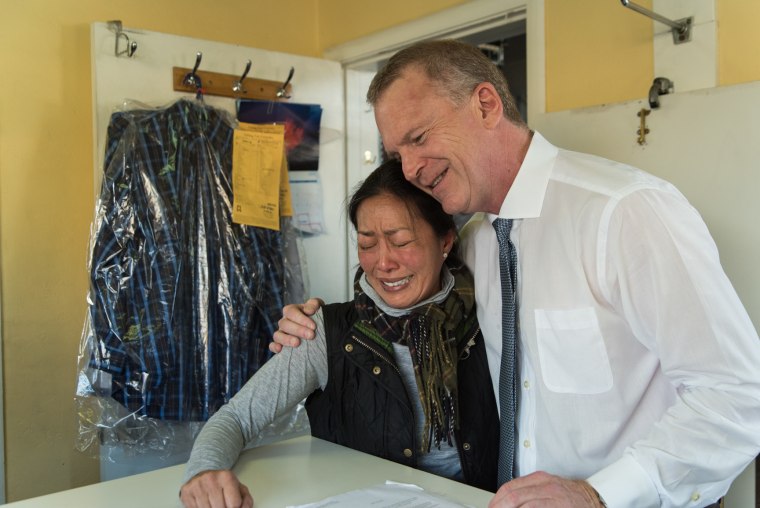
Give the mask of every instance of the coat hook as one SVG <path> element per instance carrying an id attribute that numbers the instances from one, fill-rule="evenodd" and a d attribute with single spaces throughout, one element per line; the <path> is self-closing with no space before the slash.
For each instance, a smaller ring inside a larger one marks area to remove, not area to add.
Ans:
<path id="1" fill-rule="evenodd" d="M 659 96 L 661 95 L 665 95 L 674 91 L 674 84 L 670 79 L 663 77 L 658 77 L 654 79 L 652 86 L 649 88 L 648 99 L 649 104 L 652 109 L 656 109 L 660 107 Z"/>
<path id="2" fill-rule="evenodd" d="M 280 87 L 276 93 L 276 98 L 284 98 L 288 99 L 292 96 L 287 95 L 287 88 L 294 74 L 294 67 L 291 67 L 287 78 L 283 85 Z"/>
<path id="3" fill-rule="evenodd" d="M 244 71 L 242 75 L 239 80 L 234 82 L 232 88 L 233 92 L 238 93 L 245 93 L 245 90 L 243 86 L 243 82 L 250 70 L 252 64 L 251 60 L 247 60 L 246 66 Z"/>
<path id="4" fill-rule="evenodd" d="M 188 86 L 192 86 L 199 90 L 202 88 L 201 78 L 196 74 L 202 59 L 202 52 L 197 52 L 195 65 L 190 73 L 186 74 L 183 80 L 183 84 Z"/>
<path id="5" fill-rule="evenodd" d="M 128 35 L 122 30 L 122 22 L 119 20 L 113 20 L 108 22 L 108 28 L 115 33 L 115 56 L 120 56 L 125 55 L 130 58 L 134 56 L 138 45 L 136 41 L 131 41 Z M 119 43 L 122 38 L 126 41 L 126 49 L 120 49 L 120 45 Z"/>
<path id="6" fill-rule="evenodd" d="M 133 57 L 137 49 L 137 41 L 131 41 L 126 33 L 121 32 L 116 34 L 116 38 L 115 53 L 116 56 L 126 55 L 128 57 Z M 119 40 L 123 37 L 126 41 L 126 49 L 120 50 L 119 47 Z"/>

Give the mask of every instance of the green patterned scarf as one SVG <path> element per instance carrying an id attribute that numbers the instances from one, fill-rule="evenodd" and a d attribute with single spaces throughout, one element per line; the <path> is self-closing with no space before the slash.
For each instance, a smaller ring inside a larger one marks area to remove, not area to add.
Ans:
<path id="1" fill-rule="evenodd" d="M 414 309 L 406 315 L 399 318 L 383 313 L 364 292 L 359 283 L 362 272 L 360 268 L 354 283 L 355 304 L 362 326 L 371 328 L 387 341 L 407 345 L 411 353 L 417 385 L 425 417 L 424 433 L 430 437 L 422 445 L 422 452 L 430 451 L 431 444 L 439 448 L 444 441 L 451 445 L 454 431 L 458 427 L 457 370 L 458 358 L 465 355 L 474 342 L 479 329 L 476 317 L 473 280 L 472 275 L 465 266 L 450 269 L 455 279 L 455 285 L 442 303 L 430 303 Z"/>

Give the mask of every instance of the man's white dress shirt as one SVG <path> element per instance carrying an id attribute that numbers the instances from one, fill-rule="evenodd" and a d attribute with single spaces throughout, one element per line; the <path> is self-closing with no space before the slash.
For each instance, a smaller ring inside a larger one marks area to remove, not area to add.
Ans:
<path id="1" fill-rule="evenodd" d="M 518 253 L 519 352 L 521 393 L 519 402 L 518 473 L 522 475 L 539 470 L 570 478 L 588 479 L 610 507 L 703 506 L 717 500 L 760 449 L 760 339 L 720 264 L 717 248 L 699 214 L 671 184 L 637 169 L 597 157 L 558 149 L 535 132 L 530 148 L 497 217 L 514 219 L 511 236 Z M 478 315 L 486 342 L 490 369 L 497 400 L 501 346 L 501 296 L 497 239 L 492 225 L 495 215 L 477 214 L 462 233 L 465 260 L 474 273 Z"/>

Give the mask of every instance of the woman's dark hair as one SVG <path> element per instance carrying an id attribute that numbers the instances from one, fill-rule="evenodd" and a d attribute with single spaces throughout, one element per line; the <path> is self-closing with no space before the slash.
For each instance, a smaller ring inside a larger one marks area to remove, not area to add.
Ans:
<path id="1" fill-rule="evenodd" d="M 359 207 L 366 199 L 381 195 L 390 195 L 398 198 L 405 203 L 411 215 L 422 219 L 430 225 L 438 238 L 442 238 L 450 231 L 457 231 L 456 225 L 452 216 L 444 211 L 438 201 L 406 180 L 403 174 L 401 163 L 395 160 L 389 160 L 378 167 L 356 188 L 347 205 L 347 213 L 352 224 L 357 230 L 357 215 Z M 456 240 L 446 261 L 458 259 L 457 252 L 458 242 Z"/>

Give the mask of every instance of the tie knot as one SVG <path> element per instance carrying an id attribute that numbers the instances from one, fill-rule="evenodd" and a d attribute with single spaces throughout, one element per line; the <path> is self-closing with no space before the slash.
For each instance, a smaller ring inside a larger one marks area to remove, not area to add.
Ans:
<path id="1" fill-rule="evenodd" d="M 496 232 L 497 238 L 500 244 L 501 244 L 509 240 L 509 237 L 512 225 L 512 219 L 497 218 L 493 222 L 493 226 Z"/>

